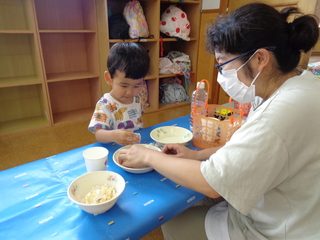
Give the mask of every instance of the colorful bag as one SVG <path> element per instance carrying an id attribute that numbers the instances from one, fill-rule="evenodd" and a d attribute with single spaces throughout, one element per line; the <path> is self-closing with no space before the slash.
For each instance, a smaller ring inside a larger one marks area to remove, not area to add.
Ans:
<path id="1" fill-rule="evenodd" d="M 159 73 L 162 74 L 178 74 L 182 72 L 182 69 L 180 65 L 176 64 L 173 63 L 170 59 L 166 57 L 161 57 L 159 63 Z"/>
<path id="2" fill-rule="evenodd" d="M 140 96 L 142 104 L 142 108 L 144 109 L 150 106 L 149 102 L 148 101 L 148 90 L 146 81 L 144 79 L 142 86 L 142 88 L 139 94 L 140 94 Z"/>
<path id="3" fill-rule="evenodd" d="M 188 90 L 188 84 L 193 81 L 191 81 L 191 61 L 189 55 L 179 51 L 170 51 L 168 55 L 166 56 L 174 63 L 172 64 L 179 65 L 181 68 L 182 73 L 183 71 L 185 83 L 186 89 L 186 93 Z M 189 98 L 188 99 L 189 101 Z"/>
<path id="4" fill-rule="evenodd" d="M 173 78 L 163 79 L 163 83 L 160 87 L 160 98 L 161 102 L 165 104 L 168 103 L 178 103 L 186 100 L 187 96 L 187 95 L 184 88 L 183 87 L 179 82 L 181 82 L 179 79 L 177 82 L 177 80 Z"/>
<path id="5" fill-rule="evenodd" d="M 189 41 L 190 40 L 189 36 L 190 32 L 190 22 L 188 21 L 186 13 L 176 6 L 174 5 L 170 5 L 161 16 L 160 27 L 160 31 L 166 35 L 170 37 L 175 37 L 181 39 L 185 41 Z"/>
<path id="6" fill-rule="evenodd" d="M 125 7 L 123 13 L 124 17 L 129 25 L 130 26 L 129 30 L 129 34 L 130 38 L 134 39 L 136 38 L 149 37 L 149 33 L 148 26 L 144 13 L 139 1 L 135 0 L 128 2 Z"/>

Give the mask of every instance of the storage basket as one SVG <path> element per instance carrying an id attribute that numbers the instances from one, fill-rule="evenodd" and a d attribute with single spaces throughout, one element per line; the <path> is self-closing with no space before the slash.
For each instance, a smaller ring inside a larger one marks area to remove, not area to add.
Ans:
<path id="1" fill-rule="evenodd" d="M 234 108 L 239 109 L 243 111 L 243 116 L 247 117 L 250 111 L 251 107 L 251 103 L 240 103 L 236 101 L 234 101 Z"/>
<path id="2" fill-rule="evenodd" d="M 194 105 L 192 116 L 193 116 L 193 142 L 195 146 L 204 149 L 219 146 L 224 144 L 229 141 L 234 132 L 241 127 L 243 114 L 242 110 L 237 109 L 230 107 L 214 104 L 210 104 L 206 103 L 203 107 L 198 107 Z M 204 112 L 206 108 L 208 116 L 198 115 L 197 113 Z M 209 92 L 209 83 L 206 79 L 201 81 L 206 81 L 208 88 L 208 94 Z M 196 95 L 197 95 L 198 90 L 197 88 Z M 231 107 L 231 98 L 230 100 L 230 105 Z"/>

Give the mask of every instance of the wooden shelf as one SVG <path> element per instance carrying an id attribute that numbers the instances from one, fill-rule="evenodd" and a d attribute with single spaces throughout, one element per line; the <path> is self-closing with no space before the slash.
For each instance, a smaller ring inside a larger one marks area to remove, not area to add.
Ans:
<path id="1" fill-rule="evenodd" d="M 199 4 L 200 1 L 198 0 L 182 0 L 184 1 L 175 0 L 177 1 L 173 0 L 161 0 L 161 2 L 168 3 L 174 4 L 172 3 L 179 4 Z"/>
<path id="2" fill-rule="evenodd" d="M 0 135 L 6 135 L 19 132 L 22 132 L 34 129 L 51 126 L 50 125 L 50 123 L 46 116 L 34 116 L 36 117 L 32 117 L 20 119 L 11 120 L 11 121 L 0 122 Z"/>
<path id="3" fill-rule="evenodd" d="M 39 33 L 96 33 L 96 31 L 94 30 L 39 30 Z"/>
<path id="4" fill-rule="evenodd" d="M 148 107 L 144 109 L 144 114 L 152 113 L 158 111 L 158 108 L 156 107 Z"/>
<path id="5" fill-rule="evenodd" d="M 158 42 L 158 40 L 153 38 L 145 38 L 147 39 L 141 38 L 143 39 L 111 39 L 110 38 L 109 43 L 126 42 L 141 42 L 139 43 L 146 42 Z"/>
<path id="6" fill-rule="evenodd" d="M 0 113 L 0 134 L 27 130 L 35 128 L 39 125 L 39 127 L 50 125 L 50 121 L 47 117 L 48 112 L 46 108 L 44 94 L 45 93 L 42 84 L 38 84 L 36 85 L 25 85 L 13 87 L 0 88 L 0 106 L 1 104 Z M 31 122 L 34 120 L 34 123 Z M 15 128 L 15 124 L 17 125 Z"/>
<path id="7" fill-rule="evenodd" d="M 33 34 L 34 32 L 35 31 L 27 30 L 0 30 L 0 34 Z"/>
<path id="8" fill-rule="evenodd" d="M 178 73 L 180 74 L 160 74 L 159 77 L 160 79 L 165 78 L 179 76 L 184 76 L 184 74 L 182 73 Z M 192 75 L 195 75 L 195 73 L 196 72 L 192 71 Z"/>
<path id="9" fill-rule="evenodd" d="M 36 38 L 34 34 L 28 33 L 26 34 L 24 30 L 22 34 L 16 33 L 12 33 L 0 34 L 0 53 L 1 51 L 0 60 L 0 86 L 3 87 L 9 86 L 8 87 L 19 85 L 41 83 L 42 79 L 42 74 L 39 66 L 40 62 L 36 42 L 35 43 Z"/>
<path id="10" fill-rule="evenodd" d="M 97 30 L 95 15 L 95 0 L 34 0 L 38 25 L 39 30 L 73 30 L 71 31 L 80 30 Z"/>
<path id="11" fill-rule="evenodd" d="M 77 72 L 73 72 L 59 73 L 55 73 L 47 74 L 47 81 L 50 82 L 64 81 L 75 80 L 92 78 L 96 78 L 100 76 L 96 73 L 94 73 L 87 71 L 79 71 Z"/>
<path id="12" fill-rule="evenodd" d="M 187 101 L 182 101 L 184 102 L 174 103 L 170 103 L 166 104 L 160 103 L 159 109 L 162 110 L 172 108 L 178 108 L 182 106 L 191 105 L 191 102 Z"/>
<path id="13" fill-rule="evenodd" d="M 108 14 L 122 12 L 129 0 L 0 0 L 0 125 L 0 135 L 7 134 L 85 119 L 90 120 L 96 103 L 104 93 L 110 90 L 104 79 L 104 74 L 106 70 L 106 60 L 111 46 L 116 43 L 124 41 L 120 39 L 109 39 L 108 28 Z M 145 114 L 157 116 L 162 110 L 187 108 L 191 102 L 184 102 L 177 104 L 160 104 L 159 99 L 159 87 L 162 78 L 176 76 L 175 74 L 159 75 L 160 29 L 160 18 L 163 11 L 171 4 L 176 4 L 186 12 L 191 26 L 190 41 L 185 42 L 167 38 L 163 38 L 163 45 L 166 51 L 176 50 L 184 52 L 190 56 L 194 78 L 197 67 L 197 55 L 200 19 L 201 0 L 186 0 L 182 2 L 158 0 L 140 0 L 148 24 L 149 32 L 154 38 L 142 39 L 125 39 L 126 42 L 138 42 L 149 50 L 150 62 L 150 68 L 145 79 L 147 84 L 149 107 L 145 109 Z M 195 87 L 193 82 L 189 86 L 189 96 Z M 180 73 L 178 78 L 183 79 L 184 75 Z"/>
<path id="14" fill-rule="evenodd" d="M 60 113 L 54 113 L 53 116 L 54 120 L 54 124 L 59 124 L 77 121 L 80 120 L 88 119 L 88 125 L 93 112 L 93 108 L 89 107 L 91 108 L 78 109 Z"/>
<path id="15" fill-rule="evenodd" d="M 32 85 L 41 84 L 42 80 L 40 76 L 23 76 L 19 77 L 16 77 L 0 78 L 0 88 L 8 87 L 19 86 Z"/>
<path id="16" fill-rule="evenodd" d="M 31 30 L 35 29 L 35 26 L 33 20 L 33 14 L 31 0 L 1 0 L 0 3 L 0 31 L 4 30 L 15 31 L 19 31 L 23 32 L 26 30 Z"/>
<path id="17" fill-rule="evenodd" d="M 65 81 L 49 82 L 48 87 L 52 116 L 53 123 L 61 122 L 60 118 L 61 119 L 72 120 L 72 114 L 75 114 L 74 119 L 75 120 L 84 118 L 78 117 L 79 113 L 87 112 L 87 109 L 90 109 L 92 114 L 96 103 L 101 96 L 100 80 L 97 76 L 97 78 L 85 79 L 80 79 L 72 81 Z M 67 115 L 64 119 L 63 115 Z M 87 119 L 89 120 L 91 116 Z"/>
<path id="18" fill-rule="evenodd" d="M 190 104 L 190 102 L 185 102 L 177 104 L 161 104 L 159 101 L 160 81 L 164 78 L 178 76 L 183 80 L 184 74 L 173 74 L 159 75 L 159 63 L 160 41 L 163 41 L 164 50 L 167 52 L 174 50 L 183 52 L 189 55 L 192 63 L 193 78 L 196 79 L 197 61 L 198 39 L 199 35 L 201 0 L 198 1 L 186 0 L 182 2 L 163 0 L 155 0 L 149 1 L 145 0 L 140 2 L 146 17 L 146 20 L 148 24 L 150 34 L 155 37 L 151 39 L 141 39 L 139 43 L 148 49 L 151 62 L 149 72 L 146 78 L 148 87 L 149 99 L 148 99 L 150 107 L 145 109 L 145 114 L 151 114 L 166 109 L 178 108 L 182 106 L 184 107 Z M 186 12 L 191 26 L 190 41 L 180 41 L 175 38 L 160 38 L 160 25 L 159 23 L 161 15 L 170 4 L 177 4 L 182 10 Z M 129 1 L 123 1 L 107 0 L 107 7 L 112 14 L 119 13 L 123 11 L 125 4 Z M 107 39 L 103 41 L 109 42 L 109 50 L 112 44 L 124 41 L 121 39 Z M 195 87 L 195 82 L 188 85 L 189 89 L 188 94 L 191 98 L 191 94 Z M 126 39 L 125 42 L 138 42 L 137 39 Z M 102 59 L 107 58 L 107 53 L 106 55 Z M 102 27 L 107 27 L 107 25 L 103 25 Z M 159 21 L 155 21 L 155 19 L 159 19 Z"/>
<path id="19" fill-rule="evenodd" d="M 161 39 L 165 42 L 178 42 L 183 43 L 191 41 L 197 41 L 197 38 L 190 38 L 190 40 L 188 41 L 184 41 L 178 40 L 175 38 L 163 38 Z"/>

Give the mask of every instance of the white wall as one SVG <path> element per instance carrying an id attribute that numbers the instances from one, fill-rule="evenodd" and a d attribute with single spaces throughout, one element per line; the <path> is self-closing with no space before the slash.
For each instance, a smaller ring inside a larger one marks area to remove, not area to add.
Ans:
<path id="1" fill-rule="evenodd" d="M 220 0 L 202 0 L 202 10 L 211 9 L 219 9 L 220 7 Z"/>

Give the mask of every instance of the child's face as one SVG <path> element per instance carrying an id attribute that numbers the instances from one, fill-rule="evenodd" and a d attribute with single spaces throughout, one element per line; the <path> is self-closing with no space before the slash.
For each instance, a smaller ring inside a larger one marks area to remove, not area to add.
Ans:
<path id="1" fill-rule="evenodd" d="M 118 101 L 124 104 L 129 104 L 133 102 L 133 97 L 134 97 L 139 94 L 142 87 L 143 82 L 144 78 L 139 79 L 135 79 L 125 78 L 125 73 L 123 72 L 116 71 L 112 80 L 108 72 L 105 72 L 105 75 L 107 83 L 112 87 L 112 89 L 110 93 L 114 99 L 115 98 Z"/>

